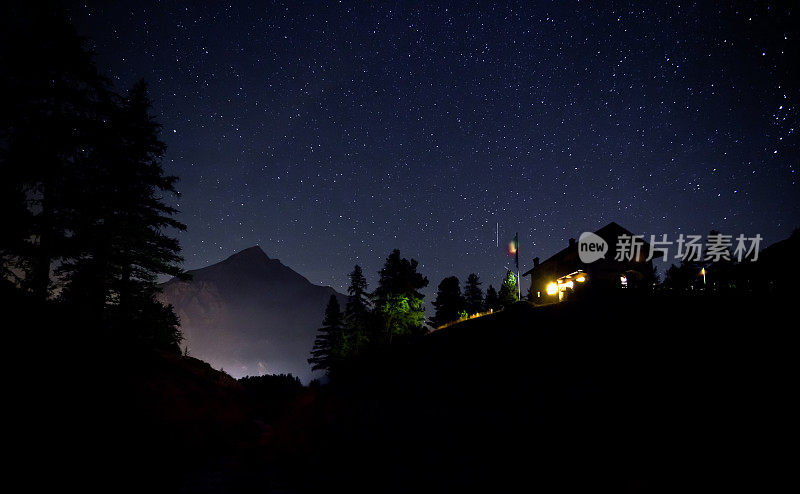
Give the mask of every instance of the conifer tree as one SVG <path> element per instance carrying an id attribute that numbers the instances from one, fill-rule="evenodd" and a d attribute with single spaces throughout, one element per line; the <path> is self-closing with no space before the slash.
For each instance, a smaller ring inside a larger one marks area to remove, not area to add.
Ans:
<path id="1" fill-rule="evenodd" d="M 499 304 L 503 307 L 508 307 L 519 300 L 517 286 L 517 281 L 515 275 L 509 270 L 505 275 L 499 294 Z"/>
<path id="2" fill-rule="evenodd" d="M 423 334 L 425 330 L 423 325 L 424 317 L 423 295 L 418 291 L 428 285 L 428 280 L 417 271 L 418 261 L 411 259 L 401 258 L 399 250 L 395 249 L 387 258 L 383 268 L 379 271 L 380 277 L 378 286 L 373 294 L 374 302 L 374 313 L 378 320 L 377 326 L 383 333 L 381 340 L 388 343 L 392 342 L 395 336 L 405 336 Z"/>
<path id="3" fill-rule="evenodd" d="M 488 310 L 497 310 L 502 307 L 499 302 L 498 294 L 492 285 L 489 285 L 486 295 L 485 302 L 485 308 Z"/>
<path id="4" fill-rule="evenodd" d="M 478 313 L 484 310 L 484 305 L 483 294 L 480 288 L 481 283 L 478 276 L 473 273 L 468 276 L 464 289 L 465 309 L 469 315 Z"/>
<path id="5" fill-rule="evenodd" d="M 75 207 L 83 192 L 82 184 L 86 174 L 87 158 L 93 150 L 106 117 L 104 103 L 111 95 L 109 81 L 99 74 L 82 40 L 60 11 L 47 4 L 18 2 L 3 12 L 15 21 L 2 24 L 0 43 L 5 49 L 0 50 L 0 106 L 3 114 L 0 131 L 0 165 L 3 171 L 0 205 L 13 220 L 4 225 L 0 243 L 0 271 L 17 273 L 16 286 L 43 301 L 52 295 L 51 267 L 61 259 L 76 255 L 68 248 L 73 222 L 78 218 Z"/>
<path id="6" fill-rule="evenodd" d="M 435 315 L 430 318 L 430 323 L 434 328 L 459 319 L 461 313 L 464 309 L 465 305 L 465 301 L 460 289 L 458 277 L 452 276 L 443 279 L 438 286 L 436 297 L 432 304 L 435 309 Z"/>
<path id="7" fill-rule="evenodd" d="M 405 295 L 397 294 L 389 294 L 383 304 L 376 307 L 376 318 L 380 324 L 379 328 L 384 339 L 378 341 L 384 343 L 391 344 L 398 338 L 404 338 L 422 335 L 426 331 L 423 325 L 424 319 L 424 310 L 422 306 L 421 299 L 411 298 Z"/>
<path id="8" fill-rule="evenodd" d="M 0 120 L 0 162 L 5 176 L 0 189 L 0 205 L 14 217 L 0 237 L 0 273 L 18 292 L 48 303 L 55 298 L 80 319 L 81 328 L 178 351 L 181 338 L 175 313 L 156 300 L 158 274 L 181 276 L 179 244 L 168 232 L 186 228 L 172 217 L 177 213 L 161 196 L 175 193 L 176 177 L 166 176 L 160 163 L 166 147 L 158 137 L 160 126 L 152 116 L 144 82 L 136 83 L 125 98 L 115 94 L 108 79 L 99 74 L 89 53 L 62 13 L 50 5 L 20 5 L 12 9 L 16 22 L 13 28 L 2 30 L 4 45 L 8 38 L 23 47 L 19 50 L 1 50 L 0 89 L 3 116 Z M 50 276 L 56 266 L 57 277 Z"/>
<path id="9" fill-rule="evenodd" d="M 69 302 L 79 305 L 103 327 L 124 338 L 143 339 L 150 344 L 158 341 L 169 342 L 168 348 L 179 351 L 180 335 L 177 328 L 177 319 L 157 301 L 157 275 L 182 276 L 178 263 L 182 260 L 177 240 L 167 234 L 167 229 L 182 230 L 186 227 L 172 217 L 178 212 L 161 198 L 164 193 L 177 195 L 175 188 L 177 178 L 165 175 L 160 161 L 166 149 L 158 135 L 160 126 L 150 114 L 150 106 L 145 83 L 141 81 L 134 85 L 127 96 L 110 103 L 114 105 L 104 137 L 89 160 L 91 169 L 83 184 L 83 200 L 75 206 L 81 220 L 75 224 L 72 240 L 74 250 L 82 255 L 64 262 L 59 271 L 68 279 L 64 295 Z M 145 336 L 144 331 L 161 333 L 161 336 Z"/>
<path id="10" fill-rule="evenodd" d="M 308 361 L 312 366 L 312 370 L 325 370 L 328 375 L 332 373 L 340 362 L 341 362 L 344 344 L 343 321 L 344 317 L 341 312 L 339 303 L 335 295 L 331 295 L 326 310 L 322 326 L 318 331 L 310 357 Z"/>
<path id="11" fill-rule="evenodd" d="M 370 314 L 370 304 L 367 281 L 359 265 L 355 265 L 353 270 L 350 274 L 350 284 L 348 288 L 348 299 L 345 310 L 344 323 L 347 342 L 347 347 L 350 353 L 357 354 L 368 341 L 368 330 Z"/>

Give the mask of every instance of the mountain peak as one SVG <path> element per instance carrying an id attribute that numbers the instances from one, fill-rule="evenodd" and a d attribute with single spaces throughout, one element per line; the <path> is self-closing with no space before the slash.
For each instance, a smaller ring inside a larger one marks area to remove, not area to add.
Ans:
<path id="1" fill-rule="evenodd" d="M 250 256 L 256 256 L 269 258 L 267 255 L 259 245 L 256 245 L 242 250 L 237 253 L 233 254 L 234 255 L 230 257 L 243 255 Z"/>
<path id="2" fill-rule="evenodd" d="M 261 262 L 270 260 L 267 254 L 262 250 L 260 246 L 256 245 L 242 250 L 230 256 L 222 262 L 232 261 L 230 260 L 242 261 Z"/>
<path id="3" fill-rule="evenodd" d="M 270 259 L 259 246 L 253 246 L 233 254 L 221 262 L 191 271 L 192 279 L 185 281 L 170 281 L 163 285 L 162 300 L 173 305 L 181 321 L 181 329 L 192 354 L 237 377 L 267 373 L 291 373 L 307 381 L 313 375 L 307 360 L 309 351 L 313 346 L 319 324 L 331 295 L 336 295 L 342 308 L 346 304 L 347 298 L 331 288 L 316 285 L 277 259 Z"/>
<path id="4" fill-rule="evenodd" d="M 256 245 L 237 252 L 220 262 L 205 268 L 214 271 L 221 269 L 233 270 L 240 273 L 258 271 L 266 269 L 276 261 L 269 258 L 265 252 L 260 247 Z"/>

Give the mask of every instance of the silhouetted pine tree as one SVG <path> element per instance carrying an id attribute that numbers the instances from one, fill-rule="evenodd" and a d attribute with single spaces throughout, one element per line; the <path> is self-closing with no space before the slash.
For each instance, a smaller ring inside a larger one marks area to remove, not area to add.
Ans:
<path id="1" fill-rule="evenodd" d="M 162 200 L 163 193 L 177 194 L 174 185 L 178 178 L 165 175 L 160 162 L 166 148 L 158 135 L 160 126 L 150 114 L 150 105 L 144 81 L 139 81 L 130 91 L 127 97 L 111 102 L 113 107 L 104 138 L 89 161 L 92 173 L 83 181 L 83 199 L 77 207 L 81 220 L 75 227 L 72 242 L 80 256 L 65 262 L 59 270 L 67 277 L 64 299 L 83 307 L 86 314 L 94 314 L 103 328 L 113 330 L 119 337 L 131 337 L 179 351 L 180 336 L 175 315 L 157 301 L 157 275 L 182 276 L 178 263 L 182 260 L 177 240 L 167 234 L 167 229 L 182 230 L 186 227 L 172 217 L 177 211 Z"/>
<path id="2" fill-rule="evenodd" d="M 359 265 L 355 265 L 353 270 L 350 274 L 350 284 L 348 288 L 348 301 L 345 308 L 344 323 L 347 342 L 347 347 L 348 353 L 357 354 L 368 341 L 368 334 L 370 315 L 370 304 L 367 281 Z"/>
<path id="3" fill-rule="evenodd" d="M 9 222 L 4 224 L 0 239 L 1 271 L 13 270 L 19 276 L 15 285 L 43 301 L 51 295 L 51 267 L 57 260 L 77 255 L 70 247 L 71 230 L 77 218 L 76 205 L 84 191 L 82 185 L 86 177 L 87 158 L 93 151 L 107 117 L 104 103 L 111 97 L 108 81 L 98 73 L 89 52 L 83 47 L 83 42 L 61 12 L 50 4 L 18 2 L 3 9 L 3 18 L 0 58 L 0 106 L 3 114 L 0 135 L 0 159 L 3 172 L 0 206 Z"/>
<path id="4" fill-rule="evenodd" d="M 473 273 L 468 276 L 465 284 L 464 293 L 465 303 L 466 305 L 465 310 L 471 315 L 480 312 L 484 310 L 484 305 L 483 294 L 480 288 L 481 283 L 478 276 Z"/>
<path id="5" fill-rule="evenodd" d="M 499 294 L 499 303 L 503 308 L 511 305 L 519 300 L 519 296 L 517 288 L 517 281 L 515 275 L 509 270 L 504 278 Z"/>
<path id="6" fill-rule="evenodd" d="M 15 19 L 2 30 L 5 48 L 12 39 L 16 49 L 1 51 L 0 95 L 3 112 L 0 133 L 0 157 L 3 173 L 0 206 L 13 217 L 0 238 L 0 274 L 20 291 L 43 301 L 53 297 L 51 269 L 58 265 L 60 302 L 81 320 L 81 328 L 135 339 L 153 345 L 178 351 L 179 333 L 175 314 L 156 300 L 158 274 L 181 275 L 178 242 L 166 234 L 167 228 L 185 228 L 171 217 L 177 211 L 167 205 L 160 196 L 174 192 L 175 177 L 165 176 L 160 164 L 165 145 L 158 139 L 159 126 L 150 114 L 145 84 L 138 82 L 124 99 L 114 93 L 108 80 L 98 73 L 90 55 L 66 18 L 53 5 L 31 6 L 19 2 L 3 20 Z"/>
<path id="7" fill-rule="evenodd" d="M 383 268 L 379 271 L 380 276 L 379 283 L 373 295 L 374 299 L 374 307 L 373 311 L 378 321 L 378 328 L 383 334 L 383 341 L 391 343 L 395 336 L 405 336 L 422 334 L 426 331 L 423 325 L 424 317 L 423 295 L 418 291 L 428 285 L 428 280 L 417 271 L 418 261 L 411 259 L 401 258 L 399 250 L 395 249 L 387 258 Z"/>
<path id="8" fill-rule="evenodd" d="M 307 360 L 312 366 L 312 370 L 325 370 L 329 376 L 332 372 L 341 361 L 344 342 L 343 321 L 344 317 L 341 312 L 339 304 L 335 296 L 332 295 L 326 308 L 325 315 L 322 326 L 318 331 L 311 354 L 311 358 Z"/>
<path id="9" fill-rule="evenodd" d="M 444 324 L 458 319 L 465 306 L 465 301 L 460 289 L 458 277 L 452 276 L 443 279 L 438 286 L 436 297 L 432 304 L 435 309 L 435 315 L 430 318 L 430 324 L 435 327 L 440 326 Z"/>
<path id="10" fill-rule="evenodd" d="M 497 310 L 502 307 L 499 302 L 498 294 L 492 285 L 489 285 L 486 294 L 485 303 L 485 308 L 488 310 Z"/>

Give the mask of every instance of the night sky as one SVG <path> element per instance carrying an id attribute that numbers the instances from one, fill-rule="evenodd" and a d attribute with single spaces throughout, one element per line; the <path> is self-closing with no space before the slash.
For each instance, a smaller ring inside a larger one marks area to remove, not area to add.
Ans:
<path id="1" fill-rule="evenodd" d="M 189 230 L 179 235 L 188 269 L 202 267 L 255 244 L 313 281 L 344 290 L 353 264 L 362 264 L 374 289 L 378 270 L 393 247 L 420 261 L 421 271 L 430 279 L 429 297 L 443 276 L 476 274 L 496 287 L 514 259 L 504 254 L 504 245 L 519 231 L 522 271 L 564 247 L 568 239 L 615 221 L 637 234 L 707 234 L 712 228 L 735 235 L 761 233 L 767 245 L 783 238 L 800 225 L 799 146 L 798 13 L 780 5 L 713 5 L 641 3 L 525 2 L 508 6 L 391 2 L 377 4 L 296 2 L 263 4 L 138 1 L 104 7 L 105 1 L 69 5 L 67 14 L 95 53 L 98 65 L 122 91 L 141 77 L 147 79 L 167 150 L 165 170 L 180 177 L 179 218 Z M 500 248 L 496 247 L 496 223 L 500 230 Z"/>

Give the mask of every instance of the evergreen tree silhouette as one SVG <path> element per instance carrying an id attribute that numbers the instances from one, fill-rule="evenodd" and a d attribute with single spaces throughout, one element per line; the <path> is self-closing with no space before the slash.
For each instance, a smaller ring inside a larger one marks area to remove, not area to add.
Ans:
<path id="1" fill-rule="evenodd" d="M 326 310 L 322 326 L 318 331 L 310 357 L 308 361 L 312 366 L 312 370 L 325 370 L 328 375 L 335 370 L 336 366 L 341 362 L 344 342 L 343 323 L 344 316 L 341 312 L 340 307 L 335 295 L 331 295 Z"/>
<path id="2" fill-rule="evenodd" d="M 165 203 L 161 195 L 175 193 L 175 177 L 165 176 L 160 163 L 166 146 L 158 139 L 159 125 L 152 116 L 144 82 L 136 83 L 125 98 L 115 94 L 109 80 L 98 73 L 91 55 L 61 12 L 49 5 L 31 7 L 20 3 L 12 8 L 14 22 L 2 30 L 4 48 L 11 39 L 20 49 L 2 50 L 0 92 L 3 114 L 0 132 L 0 162 L 5 176 L 0 189 L 0 205 L 14 217 L 0 237 L 0 274 L 21 293 L 51 304 L 53 299 L 76 315 L 85 329 L 179 352 L 180 333 L 175 312 L 156 301 L 158 274 L 181 276 L 179 243 L 165 231 L 186 228 L 172 217 L 177 211 Z M 51 277 L 55 266 L 58 277 Z"/>
<path id="3" fill-rule="evenodd" d="M 76 207 L 81 221 L 74 227 L 73 246 L 81 255 L 64 263 L 58 271 L 67 277 L 64 299 L 81 307 L 104 327 L 118 334 L 144 340 L 148 344 L 166 344 L 170 349 L 178 351 L 181 338 L 177 326 L 177 319 L 156 300 L 158 274 L 182 276 L 180 249 L 177 240 L 166 234 L 167 228 L 182 230 L 186 227 L 172 217 L 178 211 L 165 203 L 161 196 L 166 193 L 178 195 L 175 189 L 176 177 L 165 176 L 160 162 L 166 147 L 158 137 L 160 126 L 150 114 L 150 104 L 145 83 L 141 81 L 134 85 L 127 96 L 114 101 L 106 133 L 90 160 L 92 173 L 84 179 L 82 199 Z"/>
<path id="4" fill-rule="evenodd" d="M 18 2 L 3 13 L 8 21 L 2 25 L 2 46 L 10 48 L 1 50 L 0 103 L 4 115 L 0 132 L 0 158 L 4 176 L 0 193 L 4 213 L 11 213 L 12 220 L 0 239 L 3 271 L 22 272 L 16 285 L 43 301 L 51 295 L 51 267 L 57 260 L 75 255 L 70 246 L 71 230 L 78 216 L 75 210 L 82 193 L 88 158 L 91 154 L 107 117 L 105 103 L 111 96 L 109 81 L 99 74 L 82 40 L 60 11 L 47 4 L 40 5 Z"/>
<path id="5" fill-rule="evenodd" d="M 492 285 L 489 285 L 487 290 L 484 304 L 487 310 L 497 310 L 502 307 L 499 302 L 498 294 Z"/>
<path id="6" fill-rule="evenodd" d="M 350 274 L 350 284 L 348 288 L 348 299 L 345 310 L 344 321 L 348 353 L 357 354 L 367 344 L 369 335 L 370 305 L 369 294 L 367 290 L 368 284 L 360 266 L 355 264 L 353 271 Z"/>
<path id="7" fill-rule="evenodd" d="M 478 313 L 484 310 L 484 305 L 483 294 L 480 288 L 481 283 L 478 276 L 473 273 L 468 276 L 465 285 L 464 291 L 465 305 L 466 303 L 465 309 L 470 315 L 473 314 Z"/>
<path id="8" fill-rule="evenodd" d="M 500 290 L 498 295 L 499 303 L 502 307 L 508 307 L 519 300 L 517 286 L 517 280 L 513 273 L 509 269 L 505 276 Z"/>
<path id="9" fill-rule="evenodd" d="M 435 315 L 430 318 L 430 324 L 435 327 L 440 326 L 444 324 L 458 319 L 465 306 L 465 301 L 460 289 L 458 277 L 452 276 L 443 279 L 438 288 L 436 297 L 432 304 L 435 309 Z"/>
<path id="10" fill-rule="evenodd" d="M 411 259 L 401 258 L 399 250 L 395 249 L 387 258 L 383 268 L 379 271 L 380 277 L 378 286 L 373 294 L 374 302 L 374 313 L 379 320 L 378 327 L 384 334 L 384 342 L 391 343 L 395 336 L 404 336 L 424 334 L 425 330 L 423 325 L 424 317 L 423 295 L 418 291 L 428 285 L 428 280 L 417 271 L 418 261 Z"/>

